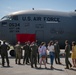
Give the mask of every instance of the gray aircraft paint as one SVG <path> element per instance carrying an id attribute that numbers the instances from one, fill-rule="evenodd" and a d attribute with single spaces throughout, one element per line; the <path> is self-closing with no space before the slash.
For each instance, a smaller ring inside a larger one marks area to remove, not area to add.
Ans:
<path id="1" fill-rule="evenodd" d="M 6 19 L 4 18 L 0 20 L 0 40 L 5 40 L 11 43 L 15 43 L 17 42 L 16 38 L 16 34 L 20 33 L 20 34 L 24 33 L 25 34 L 27 33 L 32 34 L 36 34 L 36 38 L 39 42 L 44 41 L 47 43 L 51 40 L 58 40 L 60 44 L 60 45 L 64 45 L 64 42 L 67 38 L 70 42 L 71 43 L 74 39 L 76 42 L 76 14 L 75 10 L 74 12 L 63 12 L 48 10 L 27 10 L 25 11 L 21 11 L 12 13 L 6 16 L 8 17 Z M 14 19 L 11 19 L 12 18 Z"/>

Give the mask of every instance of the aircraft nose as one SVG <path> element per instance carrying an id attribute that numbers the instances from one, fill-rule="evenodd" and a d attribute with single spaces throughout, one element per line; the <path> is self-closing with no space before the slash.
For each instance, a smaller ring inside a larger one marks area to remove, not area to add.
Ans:
<path id="1" fill-rule="evenodd" d="M 1 21 L 0 23 L 0 28 L 1 26 Z"/>
<path id="2" fill-rule="evenodd" d="M 0 19 L 0 26 L 1 28 L 2 21 Z"/>

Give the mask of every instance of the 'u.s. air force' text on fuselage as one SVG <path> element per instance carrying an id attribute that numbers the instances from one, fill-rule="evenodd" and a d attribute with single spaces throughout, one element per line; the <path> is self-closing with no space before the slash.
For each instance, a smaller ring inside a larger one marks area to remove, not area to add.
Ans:
<path id="1" fill-rule="evenodd" d="M 23 21 L 51 21 L 60 22 L 60 18 L 56 17 L 32 17 L 26 16 L 28 17 L 24 16 L 22 18 Z"/>
<path id="2" fill-rule="evenodd" d="M 22 19 L 24 21 L 46 21 L 50 22 L 48 21 L 56 22 L 60 22 L 60 18 L 56 17 L 31 17 L 27 16 L 29 17 L 23 16 Z M 9 23 L 9 25 L 10 27 L 14 26 L 17 27 L 15 26 L 20 26 L 20 23 Z"/>

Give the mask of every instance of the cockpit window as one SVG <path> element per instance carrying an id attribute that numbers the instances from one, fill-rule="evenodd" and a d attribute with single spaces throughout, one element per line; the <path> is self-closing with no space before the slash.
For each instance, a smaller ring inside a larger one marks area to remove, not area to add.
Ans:
<path id="1" fill-rule="evenodd" d="M 11 20 L 11 17 L 9 16 L 5 16 L 0 19 L 2 20 Z"/>
<path id="2" fill-rule="evenodd" d="M 18 20 L 18 16 L 3 16 L 5 17 L 1 18 L 1 20 Z"/>
<path id="3" fill-rule="evenodd" d="M 11 16 L 12 20 L 18 20 L 18 16 Z"/>

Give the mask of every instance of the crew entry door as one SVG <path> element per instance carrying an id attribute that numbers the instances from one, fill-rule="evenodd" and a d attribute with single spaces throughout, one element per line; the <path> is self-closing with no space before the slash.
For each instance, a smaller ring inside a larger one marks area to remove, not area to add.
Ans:
<path id="1" fill-rule="evenodd" d="M 42 30 L 37 30 L 36 33 L 36 41 L 37 39 L 40 43 L 44 41 L 44 31 Z"/>

